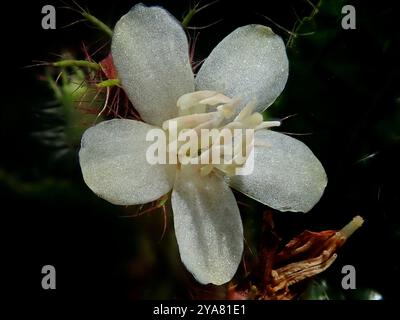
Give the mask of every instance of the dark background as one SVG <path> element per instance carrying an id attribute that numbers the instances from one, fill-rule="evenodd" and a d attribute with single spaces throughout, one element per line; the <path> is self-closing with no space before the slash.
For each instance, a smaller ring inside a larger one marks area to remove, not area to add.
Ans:
<path id="1" fill-rule="evenodd" d="M 160 241 L 163 220 L 160 212 L 132 219 L 121 218 L 122 210 L 92 195 L 82 180 L 76 154 L 77 145 L 65 145 L 62 140 L 46 145 L 37 133 L 52 126 L 52 122 L 41 117 L 40 108 L 54 98 L 45 81 L 39 79 L 44 73 L 44 67 L 23 68 L 37 60 L 54 61 L 58 59 L 54 54 L 68 50 L 83 58 L 80 48 L 82 40 L 93 50 L 108 39 L 87 23 L 80 23 L 67 28 L 61 27 L 79 19 L 77 12 L 59 8 L 65 5 L 59 1 L 7 2 L 2 13 L 2 89 L 0 109 L 1 121 L 0 198 L 5 252 L 4 265 L 10 269 L 5 274 L 17 298 L 45 302 L 60 298 L 71 300 L 115 301 L 148 298 L 191 298 L 193 282 L 180 263 L 176 248 L 171 218 L 169 214 L 166 237 Z M 384 299 L 398 299 L 400 226 L 398 205 L 399 191 L 400 98 L 399 85 L 399 31 L 396 12 L 390 1 L 368 2 L 326 0 L 321 2 L 320 13 L 302 25 L 298 32 L 316 31 L 312 35 L 298 36 L 288 50 L 290 70 L 287 86 L 281 97 L 268 111 L 268 115 L 280 118 L 297 114 L 284 122 L 279 131 L 301 134 L 297 138 L 308 144 L 327 170 L 329 183 L 323 198 L 309 214 L 273 213 L 277 229 L 285 240 L 304 230 L 339 229 L 359 213 L 367 222 L 349 241 L 341 251 L 335 264 L 318 279 L 326 279 L 333 298 L 361 299 L 367 297 L 370 289 L 380 293 Z M 220 23 L 200 31 L 196 47 L 196 59 L 202 60 L 222 38 L 237 27 L 250 23 L 260 23 L 270 26 L 287 41 L 290 35 L 261 16 L 266 16 L 291 31 L 297 18 L 309 15 L 313 9 L 307 1 L 244 1 L 236 4 L 223 0 L 196 15 L 191 25 L 201 26 L 223 19 Z M 124 0 L 111 2 L 79 1 L 90 12 L 111 26 L 137 2 Z M 257 249 L 262 206 L 242 197 L 252 208 L 242 210 L 246 236 L 250 241 L 250 247 Z M 355 265 L 357 272 L 357 291 L 349 293 L 340 290 L 341 267 L 346 264 Z M 41 267 L 47 264 L 55 265 L 57 272 L 57 288 L 54 292 L 41 290 Z M 342 4 L 354 4 L 357 14 L 357 30 L 343 30 L 340 24 Z M 44 4 L 52 4 L 57 8 L 57 30 L 41 29 L 41 9 Z M 185 1 L 142 1 L 162 5 L 180 20 L 193 2 Z M 94 56 L 98 61 L 105 57 L 106 49 Z M 63 148 L 67 148 L 66 156 L 56 157 Z M 66 6 L 75 6 L 68 0 Z"/>

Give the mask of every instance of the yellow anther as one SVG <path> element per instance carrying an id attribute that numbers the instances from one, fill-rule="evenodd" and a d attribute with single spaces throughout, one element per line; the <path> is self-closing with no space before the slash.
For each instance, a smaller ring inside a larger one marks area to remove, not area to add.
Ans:
<path id="1" fill-rule="evenodd" d="M 279 121 L 265 121 L 261 123 L 256 127 L 255 128 L 256 131 L 262 129 L 268 129 L 268 128 L 280 126 L 281 122 Z"/>

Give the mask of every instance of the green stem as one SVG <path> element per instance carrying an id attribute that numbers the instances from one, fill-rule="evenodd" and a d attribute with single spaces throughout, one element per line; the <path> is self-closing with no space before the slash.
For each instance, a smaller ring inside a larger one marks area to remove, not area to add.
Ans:
<path id="1" fill-rule="evenodd" d="M 61 99 L 62 95 L 60 88 L 59 88 L 54 80 L 49 73 L 48 75 L 47 73 L 47 77 L 50 88 L 53 90 L 55 97 L 59 100 Z"/>
<path id="2" fill-rule="evenodd" d="M 95 26 L 101 30 L 109 36 L 112 37 L 113 32 L 111 28 L 94 16 L 90 14 L 87 12 L 81 12 L 82 16 Z"/>
<path id="3" fill-rule="evenodd" d="M 65 60 L 61 60 L 53 63 L 51 64 L 55 67 L 65 68 L 66 67 L 86 67 L 90 69 L 98 70 L 100 69 L 100 65 L 98 63 L 92 62 L 85 60 L 78 60 L 69 59 Z"/>
<path id="4" fill-rule="evenodd" d="M 97 84 L 97 87 L 102 87 L 100 88 L 107 87 L 111 87 L 120 85 L 120 80 L 118 79 L 108 79 L 106 80 L 105 80 Z"/>
<path id="5" fill-rule="evenodd" d="M 194 15 L 207 8 L 213 5 L 219 1 L 217 0 L 212 2 L 211 2 L 201 7 L 199 7 L 200 3 L 200 1 L 192 8 L 191 8 L 183 19 L 182 22 L 182 26 L 185 28 L 187 28 Z"/>
<path id="6" fill-rule="evenodd" d="M 194 8 L 189 10 L 185 17 L 183 18 L 182 22 L 182 26 L 185 28 L 187 28 L 189 24 L 193 17 L 196 13 L 197 12 L 196 7 Z"/>

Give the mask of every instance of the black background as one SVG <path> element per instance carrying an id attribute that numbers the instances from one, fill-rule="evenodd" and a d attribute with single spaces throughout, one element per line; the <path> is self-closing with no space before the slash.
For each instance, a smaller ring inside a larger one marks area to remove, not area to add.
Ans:
<path id="1" fill-rule="evenodd" d="M 306 53 L 293 51 L 288 57 L 295 56 L 292 71 L 303 70 L 295 66 L 308 61 L 332 58 L 333 69 L 343 67 L 350 75 L 347 82 L 329 68 L 314 63 L 312 69 L 291 74 L 278 110 L 270 112 L 279 117 L 300 112 L 300 124 L 288 122 L 282 131 L 302 130 L 311 126 L 315 136 L 298 137 L 309 144 L 326 168 L 329 179 L 329 186 L 322 200 L 308 216 L 276 215 L 276 221 L 283 234 L 289 237 L 306 228 L 322 229 L 339 228 L 357 214 L 365 216 L 366 224 L 342 251 L 337 267 L 332 267 L 329 277 L 340 280 L 340 266 L 344 264 L 356 265 L 359 287 L 377 289 L 387 299 L 397 299 L 399 236 L 398 182 L 399 176 L 398 136 L 399 98 L 399 29 L 394 8 L 388 0 L 371 4 L 356 2 L 358 30 L 338 31 L 339 36 L 322 50 L 307 56 L 307 43 L 302 47 Z M 118 268 L 119 261 L 125 261 L 127 256 L 135 255 L 135 247 L 125 242 L 130 233 L 139 231 L 114 215 L 112 205 L 94 205 L 92 200 L 71 202 L 51 193 L 32 197 L 16 191 L 6 183 L 1 183 L 0 189 L 4 252 L 5 280 L 10 283 L 10 294 L 19 301 L 39 301 L 44 304 L 55 300 L 107 302 L 130 300 L 129 292 L 136 284 Z M 53 4 L 58 8 L 64 5 L 60 2 L 44 1 L 26 2 L 7 2 L 2 11 L 2 45 L 1 144 L 0 168 L 27 183 L 49 176 L 58 179 L 69 179 L 81 185 L 78 193 L 90 194 L 80 180 L 79 167 L 76 163 L 71 170 L 55 169 L 47 160 L 49 151 L 31 137 L 39 122 L 33 108 L 44 99 L 46 94 L 43 83 L 37 80 L 40 68 L 22 68 L 37 60 L 53 61 L 57 58 L 52 54 L 68 48 L 78 53 L 81 40 L 90 43 L 98 32 L 86 24 L 78 24 L 65 29 L 60 27 L 80 18 L 67 10 L 57 9 L 57 30 L 45 30 L 41 28 L 41 9 L 44 4 Z M 199 59 L 204 58 L 222 38 L 237 27 L 249 23 L 271 24 L 258 14 L 264 14 L 290 29 L 296 19 L 293 8 L 300 16 L 310 11 L 306 1 L 245 1 L 233 4 L 229 1 L 220 1 L 195 18 L 194 25 L 205 25 L 223 18 L 220 23 L 201 32 L 196 54 Z M 136 2 L 123 0 L 111 2 L 79 1 L 95 15 L 111 26 Z M 57 268 L 57 291 L 44 291 L 41 287 L 41 266 L 52 263 Z M 188 1 L 147 1 L 162 5 L 179 19 L 190 5 Z M 356 162 L 365 156 L 377 152 L 369 161 Z M 156 273 L 169 277 L 169 271 L 158 268 Z M 278 33 L 286 40 L 288 34 L 278 29 Z M 178 287 L 176 297 L 182 297 L 182 289 Z M 308 82 L 309 73 L 317 75 Z M 315 86 L 319 78 L 322 82 Z"/>

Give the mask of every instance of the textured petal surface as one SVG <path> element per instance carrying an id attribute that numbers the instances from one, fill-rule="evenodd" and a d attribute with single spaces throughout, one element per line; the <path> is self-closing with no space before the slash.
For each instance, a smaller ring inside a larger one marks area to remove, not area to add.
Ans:
<path id="1" fill-rule="evenodd" d="M 286 83 L 288 75 L 288 61 L 284 44 L 281 38 L 272 32 L 270 28 L 260 25 L 248 25 L 237 29 L 230 34 L 219 43 L 204 62 L 196 77 L 196 90 L 212 90 L 221 92 L 232 98 L 239 97 L 243 99 L 242 108 L 244 103 L 256 98 L 257 106 L 255 111 L 262 112 L 271 104 L 272 104 L 282 91 Z"/>
<path id="2" fill-rule="evenodd" d="M 99 124 L 86 130 L 82 138 L 79 159 L 84 180 L 91 190 L 104 199 L 114 204 L 123 205 L 143 204 L 157 199 L 168 192 L 172 187 L 175 176 L 175 166 L 167 165 L 150 165 L 146 160 L 146 149 L 153 142 L 146 142 L 146 133 L 154 127 L 144 123 L 132 120 L 120 119 L 114 119 Z"/>
<path id="3" fill-rule="evenodd" d="M 324 169 L 319 161 L 308 147 L 300 141 L 283 134 L 267 130 L 256 131 L 255 138 L 255 149 L 254 170 L 252 174 L 245 176 L 236 176 L 230 179 L 230 183 L 232 187 L 265 204 L 280 211 L 294 211 L 307 212 L 318 202 L 322 195 L 327 183 L 327 178 Z"/>
<path id="4" fill-rule="evenodd" d="M 189 62 L 187 37 L 179 22 L 166 11 L 159 7 L 147 7 L 139 3 L 119 20 L 115 27 L 112 42 L 112 56 L 123 86 L 133 104 L 140 114 L 143 120 L 151 124 L 160 126 L 163 121 L 177 116 L 178 109 L 176 104 L 179 97 L 183 94 L 194 91 L 194 82 L 192 70 Z"/>
<path id="5" fill-rule="evenodd" d="M 238 207 L 232 191 L 222 179 L 213 175 L 201 177 L 195 166 L 183 166 L 178 173 L 172 195 L 172 204 L 174 215 L 175 232 L 182 261 L 186 267 L 201 284 L 212 283 L 218 285 L 228 282 L 234 275 L 241 260 L 243 248 L 243 229 Z"/>

